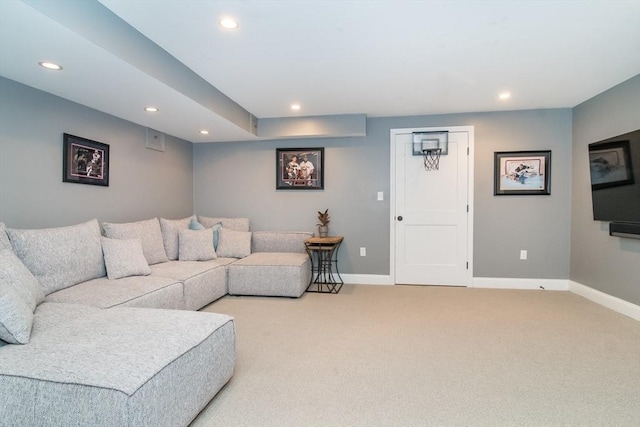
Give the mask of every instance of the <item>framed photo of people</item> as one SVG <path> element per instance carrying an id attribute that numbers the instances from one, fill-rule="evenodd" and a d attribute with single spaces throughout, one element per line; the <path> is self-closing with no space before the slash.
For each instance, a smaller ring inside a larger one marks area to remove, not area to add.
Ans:
<path id="1" fill-rule="evenodd" d="M 324 147 L 318 148 L 280 148 L 276 149 L 276 190 L 320 190 L 324 189 Z"/>
<path id="2" fill-rule="evenodd" d="M 63 136 L 63 182 L 86 184 L 104 186 L 109 186 L 109 145 L 65 133 Z"/>

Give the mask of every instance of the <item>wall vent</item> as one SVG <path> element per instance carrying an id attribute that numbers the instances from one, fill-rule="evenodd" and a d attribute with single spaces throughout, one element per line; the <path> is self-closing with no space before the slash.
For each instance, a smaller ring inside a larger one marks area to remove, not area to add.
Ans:
<path id="1" fill-rule="evenodd" d="M 154 130 L 150 128 L 146 128 L 146 148 L 151 149 L 158 151 L 165 152 L 165 134 L 161 132 Z"/>

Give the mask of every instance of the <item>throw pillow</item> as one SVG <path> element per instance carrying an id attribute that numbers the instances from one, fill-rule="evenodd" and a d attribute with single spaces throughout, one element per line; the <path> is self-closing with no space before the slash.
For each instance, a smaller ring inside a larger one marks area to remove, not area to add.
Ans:
<path id="1" fill-rule="evenodd" d="M 207 227 L 205 227 L 194 218 L 192 218 L 189 224 L 189 229 L 194 230 L 203 230 Z"/>
<path id="2" fill-rule="evenodd" d="M 251 237 L 252 233 L 248 232 L 232 230 L 222 227 L 219 232 L 219 243 L 216 252 L 219 257 L 236 258 L 242 258 L 248 256 L 251 252 Z"/>
<path id="3" fill-rule="evenodd" d="M 108 279 L 113 280 L 124 277 L 149 275 L 151 271 L 144 255 L 142 244 L 140 239 L 113 239 L 102 237 L 102 244 Z"/>
<path id="4" fill-rule="evenodd" d="M 183 229 L 188 229 L 192 220 L 195 220 L 194 215 L 186 218 L 173 220 L 170 219 L 160 218 L 160 223 L 164 246 L 168 260 L 178 260 L 178 230 Z"/>
<path id="5" fill-rule="evenodd" d="M 30 341 L 30 336 L 33 323 L 33 312 L 11 285 L 4 280 L 0 280 L 0 340 L 13 344 L 26 344 Z"/>
<path id="6" fill-rule="evenodd" d="M 213 231 L 213 242 L 214 250 L 217 250 L 219 241 L 219 231 L 222 227 L 222 223 L 219 222 L 214 224 L 210 227 Z M 189 229 L 194 230 L 202 230 L 207 228 L 199 222 L 195 218 L 190 221 Z"/>
<path id="7" fill-rule="evenodd" d="M 164 244 L 159 222 L 157 218 L 129 223 L 122 223 L 118 224 L 112 223 L 103 223 L 106 237 L 118 239 L 127 239 L 140 238 L 142 245 L 144 254 L 148 264 L 151 265 L 168 261 L 167 255 L 165 251 Z"/>
<path id="8" fill-rule="evenodd" d="M 25 344 L 29 342 L 33 321 L 33 314 L 37 305 L 44 301 L 44 295 L 37 280 L 13 252 L 3 248 L 0 252 L 0 340 L 13 344 Z"/>
<path id="9" fill-rule="evenodd" d="M 0 252 L 0 281 L 8 284 L 13 287 L 16 292 L 34 313 L 36 306 L 43 302 L 45 297 L 39 282 L 27 268 L 13 252 L 7 249 L 2 249 Z"/>
<path id="10" fill-rule="evenodd" d="M 213 229 L 193 230 L 185 229 L 187 230 L 179 230 L 179 261 L 205 261 L 213 259 L 217 257 L 212 244 L 213 238 Z"/>
<path id="11" fill-rule="evenodd" d="M 213 233 L 213 241 L 214 249 L 217 250 L 219 243 L 220 230 L 222 229 L 222 224 L 221 223 L 217 223 L 212 226 Z"/>
<path id="12" fill-rule="evenodd" d="M 100 228 L 98 220 L 94 219 L 81 224 L 56 228 L 40 229 L 6 229 L 15 253 L 29 270 L 38 280 L 45 295 L 93 279 L 106 276 L 102 249 Z"/>

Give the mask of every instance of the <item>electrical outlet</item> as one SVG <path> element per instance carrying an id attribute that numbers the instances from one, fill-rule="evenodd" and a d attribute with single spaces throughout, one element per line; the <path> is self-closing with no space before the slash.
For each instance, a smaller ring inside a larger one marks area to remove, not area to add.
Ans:
<path id="1" fill-rule="evenodd" d="M 521 250 L 520 253 L 520 260 L 527 260 L 527 250 Z"/>
<path id="2" fill-rule="evenodd" d="M 366 247 L 360 247 L 360 256 L 364 257 L 365 255 L 366 257 Z"/>

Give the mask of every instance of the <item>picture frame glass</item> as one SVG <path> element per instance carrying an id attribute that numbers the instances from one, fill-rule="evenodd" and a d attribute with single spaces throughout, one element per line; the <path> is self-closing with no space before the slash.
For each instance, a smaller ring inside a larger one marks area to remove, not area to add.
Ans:
<path id="1" fill-rule="evenodd" d="M 518 152 L 496 152 L 494 163 L 494 195 L 550 195 L 550 167 L 551 151 L 520 151 Z"/>
<path id="2" fill-rule="evenodd" d="M 324 189 L 324 147 L 318 148 L 280 148 L 276 149 L 276 189 L 281 190 L 320 190 Z"/>
<path id="3" fill-rule="evenodd" d="M 68 134 L 63 134 L 63 182 L 67 182 L 94 185 L 109 186 L 109 145 L 84 138 Z"/>

